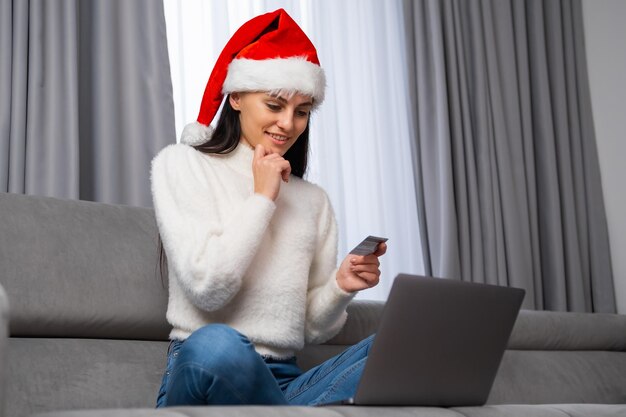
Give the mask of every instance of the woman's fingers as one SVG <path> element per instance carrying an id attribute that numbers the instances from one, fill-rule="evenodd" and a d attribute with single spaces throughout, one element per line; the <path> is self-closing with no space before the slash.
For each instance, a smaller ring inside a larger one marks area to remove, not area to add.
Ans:
<path id="1" fill-rule="evenodd" d="M 364 255 L 357 256 L 353 256 L 350 261 L 352 265 L 368 264 L 372 264 L 378 266 L 380 265 L 380 262 L 377 256 L 376 256 L 372 254 L 370 255 L 362 256 Z"/>
<path id="2" fill-rule="evenodd" d="M 355 274 L 366 283 L 369 288 L 376 286 L 379 282 L 380 278 L 380 274 L 378 274 L 370 272 L 359 272 Z"/>
<path id="3" fill-rule="evenodd" d="M 286 164 L 285 165 L 284 169 L 282 171 L 282 177 L 283 181 L 287 183 L 289 181 L 289 177 L 291 173 L 291 167 L 290 163 L 286 160 L 284 160 Z"/>
<path id="4" fill-rule="evenodd" d="M 367 255 L 355 255 L 349 254 L 343 260 L 337 273 L 337 280 L 340 287 L 346 291 L 351 292 L 359 291 L 367 288 L 371 288 L 379 284 L 381 274 L 379 256 L 381 256 L 387 251 L 387 245 L 381 242 L 377 247 L 374 253 Z"/>
<path id="5" fill-rule="evenodd" d="M 385 254 L 387 250 L 387 246 L 386 243 L 382 242 L 380 243 L 379 243 L 376 250 L 373 254 L 373 255 L 377 257 L 381 256 Z"/>
<path id="6" fill-rule="evenodd" d="M 351 270 L 360 272 L 365 271 L 375 272 L 376 271 L 380 272 L 378 264 L 371 263 L 369 264 L 352 264 L 351 266 Z"/>
<path id="7" fill-rule="evenodd" d="M 255 163 L 266 155 L 266 152 L 263 146 L 259 144 L 254 148 L 254 152 L 253 163 Z"/>
<path id="8" fill-rule="evenodd" d="M 360 256 L 363 262 L 359 263 L 355 263 L 351 262 L 351 266 L 350 268 L 351 272 L 358 276 L 361 280 L 365 281 L 366 287 L 371 288 L 379 283 L 381 273 L 379 267 L 379 263 L 377 257 L 365 256 Z M 373 263 L 371 258 L 375 258 Z"/>
<path id="9" fill-rule="evenodd" d="M 255 147 L 254 153 L 253 164 L 254 187 L 255 193 L 262 194 L 275 201 L 280 189 L 280 181 L 288 182 L 291 171 L 291 167 L 289 161 L 285 160 L 282 156 L 273 152 L 271 153 L 260 144 Z"/>
<path id="10" fill-rule="evenodd" d="M 380 264 L 378 257 L 383 255 L 386 251 L 386 244 L 380 243 L 373 254 L 362 256 L 352 256 L 350 260 L 350 270 L 364 282 L 365 288 L 370 288 L 375 286 L 379 283 L 381 272 L 379 268 Z"/>

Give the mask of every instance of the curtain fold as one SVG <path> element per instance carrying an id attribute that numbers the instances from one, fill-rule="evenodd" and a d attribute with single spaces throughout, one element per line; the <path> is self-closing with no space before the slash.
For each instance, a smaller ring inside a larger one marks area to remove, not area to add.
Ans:
<path id="1" fill-rule="evenodd" d="M 2 99 L 0 106 L 0 182 L 2 191 L 151 207 L 149 179 L 150 160 L 167 143 L 175 142 L 174 116 L 163 7 L 161 2 L 141 0 L 131 2 L 98 0 L 83 1 L 69 0 L 0 0 L 0 92 Z"/>
<path id="2" fill-rule="evenodd" d="M 412 90 L 414 94 L 413 116 L 414 134 L 413 152 L 426 271 L 435 276 L 526 288 L 525 308 L 557 310 L 615 312 L 615 304 L 606 219 L 602 196 L 587 77 L 580 1 L 568 0 L 545 2 L 538 0 L 506 1 L 404 0 Z"/>
<path id="3" fill-rule="evenodd" d="M 406 92 L 406 61 L 404 39 L 402 28 L 402 5 L 399 1 L 357 0 L 315 0 L 310 1 L 311 35 L 326 73 L 328 86 L 325 103 L 313 114 L 311 125 L 311 168 L 308 178 L 318 183 L 329 193 L 337 218 L 340 234 L 339 261 L 359 242 L 369 234 L 388 237 L 389 250 L 381 260 L 382 274 L 380 284 L 358 295 L 359 298 L 386 299 L 397 273 L 422 274 L 418 221 L 410 154 L 408 123 L 411 117 Z"/>

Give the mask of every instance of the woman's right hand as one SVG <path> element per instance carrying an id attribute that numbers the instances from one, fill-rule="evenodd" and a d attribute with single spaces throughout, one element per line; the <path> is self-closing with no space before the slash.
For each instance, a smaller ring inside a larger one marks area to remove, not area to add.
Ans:
<path id="1" fill-rule="evenodd" d="M 258 144 L 255 148 L 252 166 L 253 170 L 254 184 L 254 192 L 266 196 L 272 200 L 277 200 L 280 188 L 280 181 L 288 182 L 291 171 L 290 163 L 277 153 L 272 153 L 264 148 L 263 145 Z"/>

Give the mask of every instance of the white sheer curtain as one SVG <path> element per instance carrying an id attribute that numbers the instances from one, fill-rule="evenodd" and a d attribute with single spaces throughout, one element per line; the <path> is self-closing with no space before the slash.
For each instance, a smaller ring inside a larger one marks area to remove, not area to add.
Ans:
<path id="1" fill-rule="evenodd" d="M 369 234 L 389 237 L 389 251 L 382 259 L 382 278 L 379 286 L 361 293 L 358 297 L 369 299 L 385 299 L 397 272 L 423 273 L 422 253 L 419 236 L 413 170 L 411 164 L 409 103 L 404 48 L 402 1 L 358 0 L 343 1 L 329 0 L 240 0 L 236 2 L 224 0 L 164 0 L 176 115 L 176 126 L 178 137 L 185 124 L 195 120 L 207 79 L 220 51 L 235 30 L 247 20 L 259 14 L 282 7 L 298 22 L 316 46 L 328 83 L 326 101 L 312 117 L 310 166 L 307 179 L 320 185 L 328 192 L 334 207 L 340 231 L 339 260 L 355 245 Z"/>

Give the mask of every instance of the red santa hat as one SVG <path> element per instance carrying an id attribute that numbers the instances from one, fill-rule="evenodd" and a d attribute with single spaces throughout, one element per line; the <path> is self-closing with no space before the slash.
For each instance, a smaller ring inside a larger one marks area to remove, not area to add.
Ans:
<path id="1" fill-rule="evenodd" d="M 300 93 L 312 97 L 314 108 L 323 102 L 326 84 L 324 72 L 320 65 L 314 45 L 293 19 L 282 8 L 275 11 L 255 17 L 240 27 L 228 42 L 219 56 L 211 74 L 204 93 L 197 121 L 186 126 L 182 132 L 181 142 L 191 145 L 198 145 L 210 139 L 212 130 L 209 126 L 215 117 L 223 100 L 224 95 L 234 92 L 244 92 L 261 91 L 276 92 L 283 91 Z"/>

